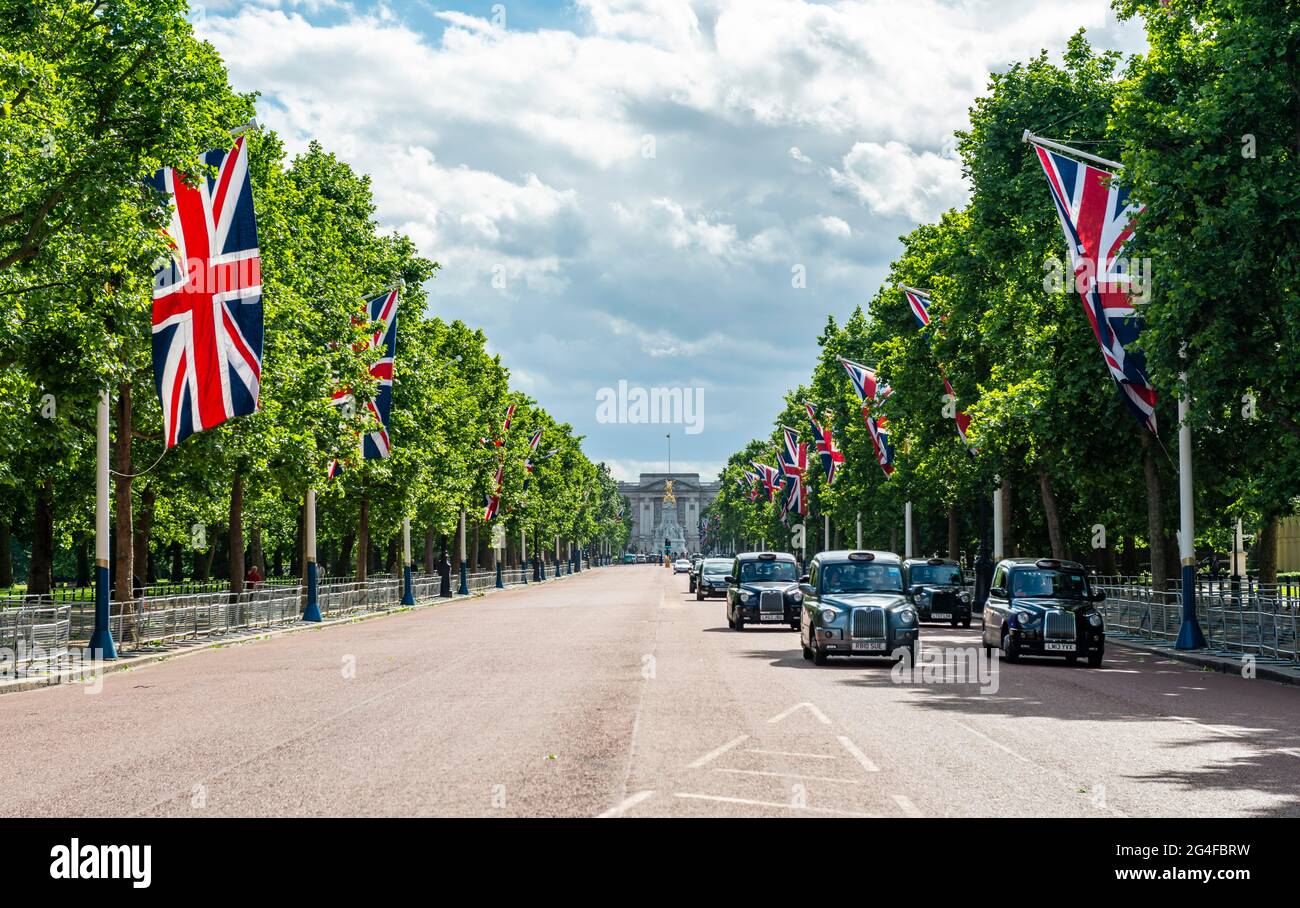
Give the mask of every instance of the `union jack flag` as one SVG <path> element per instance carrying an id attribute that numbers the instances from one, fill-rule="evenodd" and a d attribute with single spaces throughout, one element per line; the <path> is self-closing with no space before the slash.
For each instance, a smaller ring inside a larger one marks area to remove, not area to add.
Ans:
<path id="1" fill-rule="evenodd" d="M 1146 373 L 1143 353 L 1131 348 L 1143 328 L 1143 320 L 1134 308 L 1128 289 L 1132 278 L 1122 254 L 1134 231 L 1133 220 L 1144 209 L 1129 202 L 1129 191 L 1116 180 L 1114 174 L 1035 144 L 1034 149 L 1045 172 L 1071 256 L 1076 282 L 1084 309 L 1108 369 L 1130 411 L 1151 433 L 1157 434 L 1155 410 L 1158 396 Z"/>
<path id="2" fill-rule="evenodd" d="M 803 478 L 807 467 L 807 444 L 798 440 L 797 431 L 783 426 L 784 449 L 780 455 L 781 470 L 785 478 L 785 490 L 784 513 L 796 513 L 802 516 L 807 514 L 807 503 Z"/>
<path id="3" fill-rule="evenodd" d="M 514 412 L 516 408 L 516 404 L 509 404 L 503 422 L 501 437 L 495 439 L 481 438 L 481 442 L 485 445 L 490 446 L 500 447 L 504 445 L 504 437 L 508 432 Z"/>
<path id="4" fill-rule="evenodd" d="M 757 462 L 752 462 L 759 475 L 763 487 L 768 495 L 769 502 L 775 501 L 775 495 L 781 485 L 781 472 L 778 468 Z"/>
<path id="5" fill-rule="evenodd" d="M 152 355 L 156 385 L 162 408 L 165 449 L 170 449 L 190 435 L 257 410 L 260 391 L 263 338 L 263 310 L 258 239 L 245 139 L 241 136 L 230 151 L 210 150 L 201 159 L 216 175 L 195 180 L 170 167 L 158 171 L 147 183 L 172 199 L 171 220 L 165 234 L 171 247 L 170 258 L 154 270 L 152 317 Z"/>
<path id="6" fill-rule="evenodd" d="M 931 302 L 929 294 L 923 291 L 908 287 L 903 287 L 904 291 L 910 307 L 922 328 L 930 324 L 929 310 Z M 969 446 L 967 433 L 971 420 L 968 414 L 963 411 L 956 411 L 954 417 L 958 432 L 963 442 L 967 444 L 968 452 L 975 453 Z M 950 382 L 947 377 L 941 364 L 939 370 L 947 393 L 955 403 L 957 397 Z"/>
<path id="7" fill-rule="evenodd" d="M 379 349 L 380 357 L 370 368 L 369 373 L 377 384 L 376 395 L 365 405 L 377 427 L 363 435 L 361 443 L 363 456 L 365 460 L 385 459 L 391 455 L 392 447 L 390 436 L 394 361 L 396 349 L 397 315 L 400 285 L 366 299 L 364 303 L 364 311 L 372 327 L 364 341 L 354 347 L 358 350 Z M 341 388 L 333 393 L 333 403 L 340 405 L 354 401 L 353 389 Z M 336 460 L 331 462 L 329 473 L 331 480 L 343 471 L 341 464 Z"/>
<path id="8" fill-rule="evenodd" d="M 887 419 L 883 416 L 873 416 L 871 411 L 892 394 L 892 389 L 882 382 L 878 382 L 876 373 L 868 367 L 839 356 L 840 362 L 847 372 L 862 403 L 862 415 L 866 426 L 872 438 L 878 462 L 887 476 L 892 475 L 894 468 L 893 464 L 894 452 L 890 443 Z"/>
<path id="9" fill-rule="evenodd" d="M 525 464 L 526 474 L 523 486 L 524 492 L 528 489 L 535 466 L 534 462 L 531 455 L 536 451 L 543 433 L 543 429 L 539 429 L 529 438 L 528 447 L 530 456 L 526 459 Z M 556 452 L 553 451 L 545 457 L 549 457 Z"/>
<path id="10" fill-rule="evenodd" d="M 490 522 L 498 514 L 500 499 L 504 476 L 504 461 L 498 463 L 494 479 L 494 493 L 485 496 L 485 507 L 484 522 Z"/>
<path id="11" fill-rule="evenodd" d="M 828 485 L 833 485 L 838 474 L 838 465 L 845 462 L 844 454 L 836 448 L 830 426 L 824 428 L 817 422 L 814 407 L 806 402 L 805 406 L 810 422 L 815 448 L 819 455 L 826 477 Z"/>

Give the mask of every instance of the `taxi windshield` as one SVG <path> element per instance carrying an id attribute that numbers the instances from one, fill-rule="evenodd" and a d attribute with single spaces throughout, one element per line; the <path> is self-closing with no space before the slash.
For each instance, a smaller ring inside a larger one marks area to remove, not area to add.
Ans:
<path id="1" fill-rule="evenodd" d="M 902 579 L 901 568 L 897 565 L 869 563 L 850 563 L 824 565 L 822 569 L 820 584 L 823 593 L 890 592 L 902 592 Z"/>
<path id="2" fill-rule="evenodd" d="M 746 561 L 741 564 L 740 582 L 763 582 L 767 581 L 788 582 L 793 582 L 797 581 L 795 565 L 791 562 L 785 561 Z"/>
<path id="3" fill-rule="evenodd" d="M 728 574 L 732 565 L 731 559 L 710 559 L 703 562 L 702 571 L 705 575 L 719 575 L 724 576 Z"/>
<path id="4" fill-rule="evenodd" d="M 1080 571 L 1066 571 L 1038 569 L 1022 570 L 1013 571 L 1012 584 L 1012 596 L 1019 598 L 1057 598 L 1080 599 L 1085 597 L 1087 590 L 1085 575 Z"/>
<path id="5" fill-rule="evenodd" d="M 963 577 L 960 567 L 946 564 L 936 565 L 923 564 L 910 567 L 910 583 L 914 585 L 918 584 L 937 585 L 963 585 Z"/>

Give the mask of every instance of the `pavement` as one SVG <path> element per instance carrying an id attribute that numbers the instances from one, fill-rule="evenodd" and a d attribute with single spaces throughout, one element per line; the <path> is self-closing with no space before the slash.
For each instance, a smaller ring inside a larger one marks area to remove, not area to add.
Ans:
<path id="1" fill-rule="evenodd" d="M 1160 654 L 1112 646 L 1101 670 L 1051 660 L 989 666 L 964 678 L 956 656 L 979 653 L 977 631 L 925 625 L 921 669 L 906 677 L 883 661 L 857 660 L 816 667 L 801 658 L 796 632 L 783 628 L 727 629 L 721 600 L 695 601 L 685 577 L 652 565 L 618 565 L 569 578 L 369 620 L 249 641 L 109 674 L 101 685 L 60 685 L 0 697 L 0 808 L 2 816 L 978 816 L 1300 816 L 1300 689 L 1200 668 Z"/>

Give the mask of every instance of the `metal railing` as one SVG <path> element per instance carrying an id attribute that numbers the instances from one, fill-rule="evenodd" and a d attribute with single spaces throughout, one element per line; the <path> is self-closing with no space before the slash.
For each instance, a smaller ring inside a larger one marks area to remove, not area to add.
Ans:
<path id="1" fill-rule="evenodd" d="M 1274 661 L 1300 663 L 1300 643 L 1296 634 L 1300 617 L 1300 589 L 1293 583 L 1268 586 L 1244 578 L 1240 581 L 1198 579 L 1196 585 L 1197 616 L 1211 653 L 1224 654 L 1250 653 Z M 1093 582 L 1108 596 L 1100 606 L 1107 621 L 1108 634 L 1122 638 L 1168 642 L 1176 641 L 1182 622 L 1182 600 L 1180 584 L 1170 581 L 1164 593 L 1158 595 L 1145 578 L 1123 577 L 1096 577 Z"/>
<path id="2" fill-rule="evenodd" d="M 224 581 L 186 585 L 162 585 L 150 587 L 122 608 L 116 599 L 110 603 L 110 628 L 119 654 L 179 644 L 191 640 L 298 624 L 305 604 L 305 587 L 300 583 L 259 583 L 233 595 Z M 20 676 L 48 673 L 66 664 L 71 647 L 86 648 L 94 627 L 93 588 L 91 596 L 66 596 L 61 593 L 0 599 L 0 675 Z M 318 583 L 318 603 L 324 619 L 401 609 L 402 580 L 389 574 L 373 574 L 363 583 L 348 577 L 324 577 Z M 416 572 L 412 576 L 413 595 L 417 602 L 439 598 L 441 587 L 440 575 Z M 507 588 L 533 582 L 531 565 L 502 568 L 502 583 Z M 484 593 L 496 587 L 495 569 L 468 574 L 470 595 Z M 450 590 L 455 596 L 460 580 L 453 571 Z"/>

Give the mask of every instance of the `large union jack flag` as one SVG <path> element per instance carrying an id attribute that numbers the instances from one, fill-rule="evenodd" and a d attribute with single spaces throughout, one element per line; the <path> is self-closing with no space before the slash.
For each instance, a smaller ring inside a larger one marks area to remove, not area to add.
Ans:
<path id="1" fill-rule="evenodd" d="M 890 439 L 887 419 L 883 415 L 873 416 L 873 410 L 892 394 L 892 388 L 877 379 L 876 372 L 863 365 L 839 356 L 840 362 L 848 374 L 861 403 L 864 423 L 872 438 L 878 462 L 886 476 L 892 475 L 894 454 Z"/>
<path id="2" fill-rule="evenodd" d="M 931 299 L 928 293 L 914 288 L 904 287 L 904 291 L 910 307 L 922 329 L 930 324 L 930 311 Z M 967 433 L 971 420 L 968 414 L 963 411 L 955 411 L 954 420 L 963 443 L 967 444 L 968 451 L 974 452 L 970 449 Z M 941 364 L 939 370 L 947 393 L 955 404 L 957 397 L 949 380 Z"/>
<path id="3" fill-rule="evenodd" d="M 776 467 L 754 461 L 752 463 L 757 472 L 763 488 L 767 493 L 769 502 L 773 502 L 782 482 L 780 470 Z"/>
<path id="4" fill-rule="evenodd" d="M 201 158 L 214 175 L 193 180 L 173 168 L 163 168 L 147 182 L 172 200 L 171 220 L 165 234 L 171 246 L 170 259 L 155 269 L 152 314 L 152 348 L 155 382 L 162 408 L 165 449 L 170 449 L 193 433 L 212 428 L 231 418 L 256 412 L 259 400 L 263 338 L 263 312 L 259 246 L 245 140 L 241 136 L 230 151 L 210 151 Z"/>
<path id="5" fill-rule="evenodd" d="M 815 450 L 819 454 L 828 485 L 833 485 L 838 475 L 838 465 L 844 463 L 844 455 L 835 445 L 831 428 L 827 425 L 824 429 L 817 421 L 814 407 L 809 402 L 804 405 L 810 421 Z"/>
<path id="6" fill-rule="evenodd" d="M 807 499 L 804 481 L 804 474 L 807 469 L 807 444 L 798 440 L 797 432 L 791 428 L 783 427 L 784 450 L 780 454 L 781 469 L 785 479 L 784 487 L 785 495 L 783 509 L 785 513 L 795 513 L 802 516 L 807 514 Z"/>
<path id="7" fill-rule="evenodd" d="M 1045 172 L 1071 256 L 1076 283 L 1084 309 L 1108 369 L 1130 411 L 1153 435 L 1158 432 L 1155 412 L 1157 394 L 1146 373 L 1144 356 L 1140 350 L 1130 349 L 1142 330 L 1143 320 L 1136 312 L 1130 295 L 1131 275 L 1122 254 L 1133 233 L 1133 220 L 1143 208 L 1129 202 L 1127 189 L 1110 172 L 1036 145 L 1034 149 Z"/>

